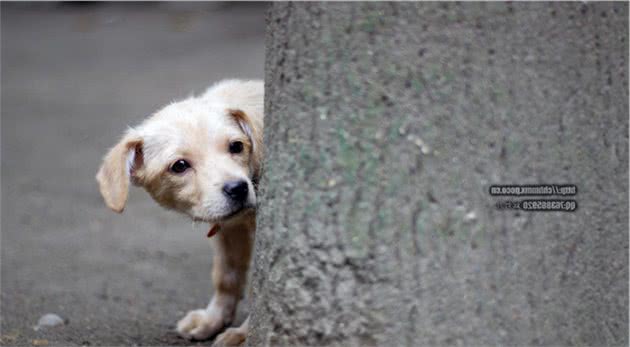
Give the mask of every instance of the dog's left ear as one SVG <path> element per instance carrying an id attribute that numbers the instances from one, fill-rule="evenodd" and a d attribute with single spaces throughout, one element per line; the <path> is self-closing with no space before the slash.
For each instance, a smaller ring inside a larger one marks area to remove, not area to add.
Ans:
<path id="1" fill-rule="evenodd" d="M 130 132 L 122 138 L 120 142 L 111 149 L 104 158 L 102 165 L 97 174 L 96 178 L 99 184 L 100 192 L 104 199 L 107 206 L 118 213 L 122 212 L 126 203 L 132 172 L 137 169 L 142 165 L 143 158 L 142 149 L 142 138 Z"/>
<path id="2" fill-rule="evenodd" d="M 255 186 L 257 186 L 262 170 L 263 148 L 263 144 L 262 129 L 246 114 L 242 110 L 236 109 L 228 109 L 228 112 L 238 124 L 242 130 L 248 137 L 252 146 L 251 151 L 250 165 L 252 173 L 252 180 Z"/>

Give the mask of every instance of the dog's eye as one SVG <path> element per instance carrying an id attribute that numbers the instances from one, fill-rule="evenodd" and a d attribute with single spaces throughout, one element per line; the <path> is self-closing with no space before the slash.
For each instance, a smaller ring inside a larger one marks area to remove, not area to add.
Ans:
<path id="1" fill-rule="evenodd" d="M 174 162 L 170 168 L 171 171 L 175 173 L 182 173 L 192 166 L 185 160 L 181 159 L 179 161 L 178 159 L 175 163 Z"/>
<path id="2" fill-rule="evenodd" d="M 229 144 L 229 149 L 230 153 L 235 154 L 241 153 L 243 150 L 243 143 L 240 141 L 234 141 Z"/>

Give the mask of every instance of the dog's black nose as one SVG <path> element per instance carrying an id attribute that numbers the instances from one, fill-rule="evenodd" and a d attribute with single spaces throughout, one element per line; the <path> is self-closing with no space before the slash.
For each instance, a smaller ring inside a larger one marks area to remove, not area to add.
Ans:
<path id="1" fill-rule="evenodd" d="M 237 202 L 243 202 L 247 199 L 248 195 L 248 185 L 246 181 L 242 180 L 237 180 L 239 181 L 234 181 L 226 183 L 223 187 L 223 191 L 228 197 Z"/>

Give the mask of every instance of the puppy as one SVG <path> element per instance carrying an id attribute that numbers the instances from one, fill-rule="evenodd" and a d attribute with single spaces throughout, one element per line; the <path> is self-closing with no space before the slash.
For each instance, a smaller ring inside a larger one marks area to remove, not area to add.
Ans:
<path id="1" fill-rule="evenodd" d="M 261 173 L 264 87 L 262 81 L 225 80 L 212 86 L 203 95 L 167 105 L 137 127 L 128 130 L 119 143 L 108 152 L 96 177 L 105 202 L 113 211 L 122 212 L 126 203 L 130 182 L 143 188 L 163 207 L 181 212 L 195 220 L 210 223 L 208 237 L 212 237 L 215 248 L 212 273 L 214 295 L 206 308 L 191 311 L 177 323 L 177 332 L 186 339 L 203 340 L 215 336 L 233 321 L 238 302 L 242 298 L 254 240 L 257 183 Z M 228 329 L 216 338 L 216 345 L 239 345 L 246 339 L 248 319 L 240 327 Z"/>

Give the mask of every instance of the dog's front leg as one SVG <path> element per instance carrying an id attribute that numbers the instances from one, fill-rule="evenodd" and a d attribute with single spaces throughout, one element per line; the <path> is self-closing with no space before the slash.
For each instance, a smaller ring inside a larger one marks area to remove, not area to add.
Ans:
<path id="1" fill-rule="evenodd" d="M 215 293 L 207 308 L 191 311 L 177 323 L 177 332 L 183 337 L 188 339 L 203 340 L 215 336 L 231 323 L 234 317 L 238 303 L 242 297 L 247 278 L 247 271 L 249 266 L 253 244 L 253 235 L 255 226 L 252 226 L 253 221 L 229 227 L 223 226 L 219 232 L 214 238 L 215 252 L 214 256 L 212 276 Z"/>

